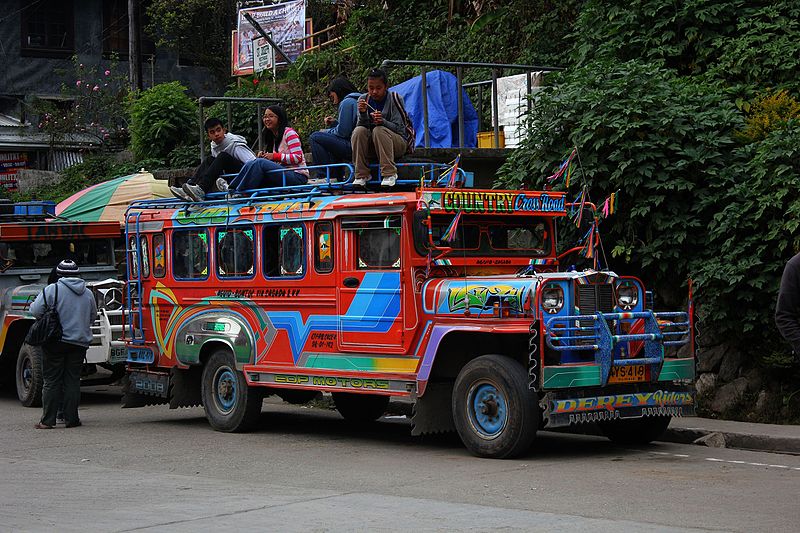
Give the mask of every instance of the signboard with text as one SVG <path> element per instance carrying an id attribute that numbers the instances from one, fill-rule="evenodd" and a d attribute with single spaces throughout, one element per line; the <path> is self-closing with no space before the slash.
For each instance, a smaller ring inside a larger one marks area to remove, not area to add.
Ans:
<path id="1" fill-rule="evenodd" d="M 273 40 L 290 59 L 295 60 L 300 54 L 304 47 L 305 27 L 305 0 L 293 0 L 278 4 L 239 10 L 238 17 L 238 42 L 235 51 L 235 64 L 231 70 L 252 73 L 255 65 L 254 51 L 254 41 L 260 35 L 257 31 L 244 16 L 246 12 L 261 26 L 264 31 L 271 35 Z M 285 64 L 285 60 L 276 53 L 277 64 Z"/>
<path id="2" fill-rule="evenodd" d="M 0 152 L 0 186 L 7 190 L 15 190 L 18 188 L 17 175 L 17 171 L 28 167 L 28 158 L 27 153 L 21 152 Z"/>

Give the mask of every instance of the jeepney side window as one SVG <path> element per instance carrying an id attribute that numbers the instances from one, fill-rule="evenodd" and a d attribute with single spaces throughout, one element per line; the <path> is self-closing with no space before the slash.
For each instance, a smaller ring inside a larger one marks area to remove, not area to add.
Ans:
<path id="1" fill-rule="evenodd" d="M 388 216 L 386 217 L 373 217 L 362 219 L 343 220 L 343 228 L 352 231 L 355 237 L 355 247 L 357 255 L 357 269 L 400 269 L 400 256 L 401 218 L 397 216 Z"/>
<path id="2" fill-rule="evenodd" d="M 153 275 L 157 278 L 162 278 L 165 276 L 166 266 L 166 256 L 165 239 L 163 233 L 158 233 L 153 236 Z"/>
<path id="3" fill-rule="evenodd" d="M 202 279 L 208 277 L 208 232 L 204 230 L 188 230 L 184 231 L 175 231 L 172 236 L 172 262 L 173 274 L 176 279 Z"/>
<path id="4" fill-rule="evenodd" d="M 285 225 L 272 225 L 264 227 L 263 251 L 264 261 L 264 275 L 269 278 L 292 277 L 298 278 L 303 276 L 305 271 L 305 229 L 303 224 L 287 224 Z"/>
<path id="5" fill-rule="evenodd" d="M 150 277 L 150 269 L 149 250 L 148 241 L 146 236 L 141 236 L 140 239 L 141 246 L 142 264 L 142 277 Z"/>
<path id="6" fill-rule="evenodd" d="M 317 222 L 314 227 L 314 258 L 315 268 L 318 273 L 330 273 L 333 269 L 333 226 L 331 222 Z"/>
<path id="7" fill-rule="evenodd" d="M 252 226 L 240 227 L 219 228 L 216 233 L 217 239 L 217 273 L 219 277 L 252 277 L 254 273 L 254 230 Z"/>
<path id="8" fill-rule="evenodd" d="M 131 236 L 128 241 L 129 259 L 130 270 L 131 274 L 131 278 L 138 278 L 138 249 L 136 245 L 136 236 Z"/>

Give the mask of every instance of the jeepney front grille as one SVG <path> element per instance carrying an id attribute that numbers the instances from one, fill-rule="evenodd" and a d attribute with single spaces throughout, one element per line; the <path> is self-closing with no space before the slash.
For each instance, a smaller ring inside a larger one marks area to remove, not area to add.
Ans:
<path id="1" fill-rule="evenodd" d="M 593 315 L 598 312 L 606 313 L 614 311 L 614 303 L 613 288 L 611 284 L 599 284 L 597 285 L 577 285 L 577 304 L 581 315 Z M 592 320 L 579 320 L 579 325 L 583 327 L 590 327 L 594 324 Z M 593 344 L 594 340 L 588 339 L 585 341 L 578 341 L 577 344 L 582 345 Z M 591 336 L 594 334 L 590 331 L 580 332 L 580 336 Z"/>

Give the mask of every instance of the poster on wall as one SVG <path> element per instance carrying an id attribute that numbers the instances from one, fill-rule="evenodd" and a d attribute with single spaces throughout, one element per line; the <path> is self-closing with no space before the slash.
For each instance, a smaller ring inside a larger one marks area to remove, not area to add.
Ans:
<path id="1" fill-rule="evenodd" d="M 27 153 L 21 152 L 0 152 L 0 187 L 6 190 L 12 191 L 17 190 L 18 186 L 17 175 L 17 171 L 28 167 L 28 157 Z"/>
<path id="2" fill-rule="evenodd" d="M 238 41 L 235 49 L 235 65 L 232 71 L 243 71 L 252 74 L 254 65 L 254 50 L 253 41 L 260 35 L 244 16 L 247 12 L 270 35 L 274 41 L 292 61 L 298 58 L 304 47 L 305 27 L 305 0 L 293 0 L 278 4 L 238 10 Z M 276 60 L 278 65 L 285 64 L 285 59 L 276 53 Z"/>

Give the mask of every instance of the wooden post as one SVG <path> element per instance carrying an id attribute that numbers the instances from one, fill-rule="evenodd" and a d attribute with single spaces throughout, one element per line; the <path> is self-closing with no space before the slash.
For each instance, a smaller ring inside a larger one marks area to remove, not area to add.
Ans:
<path id="1" fill-rule="evenodd" d="M 129 78 L 131 90 L 134 91 L 141 90 L 142 86 L 141 77 L 140 47 L 137 2 L 136 0 L 128 0 L 129 43 Z"/>

